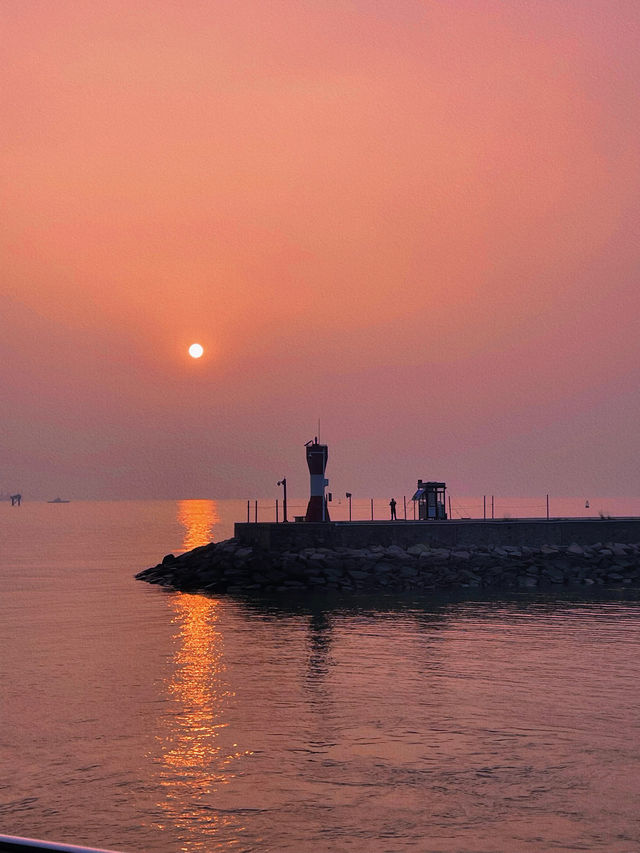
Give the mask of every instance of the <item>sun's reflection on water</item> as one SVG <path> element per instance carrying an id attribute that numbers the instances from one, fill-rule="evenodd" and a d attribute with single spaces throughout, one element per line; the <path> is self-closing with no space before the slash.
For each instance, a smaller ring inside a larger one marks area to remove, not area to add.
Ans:
<path id="1" fill-rule="evenodd" d="M 207 544 L 213 540 L 213 527 L 220 521 L 216 502 L 212 500 L 183 500 L 178 502 L 178 520 L 185 529 L 184 540 L 182 546 L 184 550 L 190 550 L 199 546 Z"/>
<path id="2" fill-rule="evenodd" d="M 220 601 L 199 595 L 175 594 L 167 599 L 172 615 L 175 650 L 172 675 L 165 686 L 170 706 L 163 719 L 163 730 L 158 736 L 161 748 L 159 781 L 163 794 L 158 806 L 164 816 L 158 823 L 158 829 L 181 834 L 184 852 L 233 848 L 242 829 L 239 816 L 216 808 L 216 794 L 233 779 L 232 765 L 242 756 L 250 753 L 243 751 L 227 736 L 221 737 L 228 725 L 225 719 L 225 711 L 234 694 L 225 678 L 223 635 L 218 628 Z M 178 519 L 186 528 L 184 546 L 188 549 L 211 542 L 211 530 L 218 517 L 214 501 L 180 501 L 178 508 Z"/>

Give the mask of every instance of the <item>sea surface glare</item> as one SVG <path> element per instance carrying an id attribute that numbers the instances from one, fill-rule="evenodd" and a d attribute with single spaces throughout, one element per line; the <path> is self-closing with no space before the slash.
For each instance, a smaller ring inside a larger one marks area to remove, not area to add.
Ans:
<path id="1" fill-rule="evenodd" d="M 486 853 L 581 851 L 628 853 L 640 850 L 640 607 L 637 591 L 621 589 L 597 597 L 584 590 L 564 590 L 564 597 L 525 593 L 502 599 L 401 596 L 284 598 L 270 601 L 173 593 L 135 580 L 133 574 L 173 553 L 232 535 L 232 521 L 246 519 L 246 502 L 202 501 L 27 503 L 18 508 L 0 502 L 0 760 L 0 832 L 136 853 L 231 851 Z"/>

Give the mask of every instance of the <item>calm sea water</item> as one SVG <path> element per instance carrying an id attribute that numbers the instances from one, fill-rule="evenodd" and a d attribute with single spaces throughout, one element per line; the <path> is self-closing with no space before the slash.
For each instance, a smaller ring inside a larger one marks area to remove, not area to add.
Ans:
<path id="1" fill-rule="evenodd" d="M 0 759 L 0 832 L 142 853 L 185 851 L 429 851 L 467 853 L 596 850 L 625 853 L 640 850 L 640 711 L 640 604 L 632 591 L 613 591 L 605 598 L 566 597 L 558 601 L 524 593 L 511 600 L 433 599 L 416 596 L 255 601 L 170 593 L 134 580 L 135 571 L 156 563 L 165 554 L 229 536 L 233 520 L 246 517 L 246 502 L 26 503 L 19 509 L 0 502 Z"/>

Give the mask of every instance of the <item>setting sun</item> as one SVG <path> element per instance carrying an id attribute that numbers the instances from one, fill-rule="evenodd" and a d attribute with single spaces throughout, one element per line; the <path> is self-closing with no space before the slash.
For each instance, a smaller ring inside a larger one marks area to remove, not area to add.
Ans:
<path id="1" fill-rule="evenodd" d="M 203 347 L 198 343 L 194 343 L 190 346 L 188 351 L 190 356 L 195 359 L 199 358 L 203 355 L 204 351 Z"/>

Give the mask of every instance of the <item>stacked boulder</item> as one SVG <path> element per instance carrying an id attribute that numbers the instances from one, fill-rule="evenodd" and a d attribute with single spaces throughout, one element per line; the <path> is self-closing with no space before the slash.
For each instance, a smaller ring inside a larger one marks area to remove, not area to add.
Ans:
<path id="1" fill-rule="evenodd" d="M 367 548 L 306 548 L 300 551 L 265 551 L 232 538 L 219 543 L 211 543 L 180 555 L 167 554 L 160 564 L 136 574 L 137 579 L 183 591 L 221 593 L 279 592 L 293 590 L 325 589 L 354 591 L 376 589 L 396 590 L 470 588 L 532 588 L 571 584 L 640 586 L 640 544 L 598 543 L 591 545 L 544 545 L 540 547 L 513 546 L 435 547 L 419 544 L 408 547 L 374 545 Z"/>

